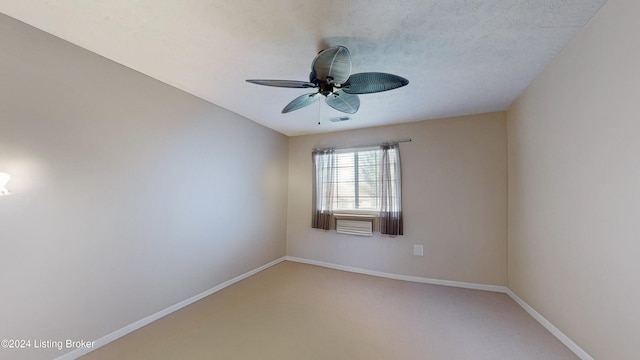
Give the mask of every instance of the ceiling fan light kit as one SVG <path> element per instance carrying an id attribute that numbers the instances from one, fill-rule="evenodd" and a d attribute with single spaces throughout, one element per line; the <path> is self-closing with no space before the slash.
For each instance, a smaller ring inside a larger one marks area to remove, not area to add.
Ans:
<path id="1" fill-rule="evenodd" d="M 277 87 L 294 88 L 314 88 L 318 91 L 299 96 L 285 106 L 281 113 L 286 113 L 303 108 L 315 102 L 323 95 L 326 99 L 326 103 L 336 110 L 350 114 L 356 113 L 360 105 L 358 94 L 366 94 L 386 91 L 405 86 L 410 82 L 406 79 L 396 75 L 378 72 L 370 72 L 351 74 L 352 61 L 349 51 L 345 46 L 336 46 L 321 51 L 312 62 L 311 72 L 309 76 L 309 81 L 281 80 L 271 80 L 251 79 L 246 81 L 254 84 Z"/>

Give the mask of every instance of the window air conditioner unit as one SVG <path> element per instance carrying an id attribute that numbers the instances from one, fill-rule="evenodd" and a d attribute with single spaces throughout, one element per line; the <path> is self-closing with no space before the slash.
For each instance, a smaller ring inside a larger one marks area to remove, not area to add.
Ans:
<path id="1" fill-rule="evenodd" d="M 356 220 L 336 219 L 336 230 L 338 233 L 345 234 L 364 236 L 372 236 L 373 221 L 369 219 L 367 220 Z"/>

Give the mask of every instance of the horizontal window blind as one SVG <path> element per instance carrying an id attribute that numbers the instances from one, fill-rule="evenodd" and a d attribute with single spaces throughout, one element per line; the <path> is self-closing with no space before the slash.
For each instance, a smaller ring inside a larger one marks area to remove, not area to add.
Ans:
<path id="1" fill-rule="evenodd" d="M 334 205 L 334 210 L 349 210 L 380 211 L 380 196 L 381 192 L 380 175 L 381 156 L 382 152 L 379 148 L 374 150 L 361 150 L 341 151 L 335 153 L 334 172 L 334 180 L 329 182 L 327 185 L 333 187 Z"/>

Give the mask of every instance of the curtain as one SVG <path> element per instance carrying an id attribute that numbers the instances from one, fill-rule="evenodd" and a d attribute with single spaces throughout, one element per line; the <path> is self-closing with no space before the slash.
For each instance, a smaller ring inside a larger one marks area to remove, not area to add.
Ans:
<path id="1" fill-rule="evenodd" d="M 398 143 L 381 145 L 382 154 L 381 161 L 381 199 L 380 224 L 380 233 L 390 235 L 403 235 L 403 222 L 401 206 L 401 178 L 400 155 Z"/>
<path id="2" fill-rule="evenodd" d="M 323 149 L 312 151 L 313 163 L 313 201 L 312 228 L 316 228 L 320 229 L 329 230 L 334 207 L 335 166 L 336 156 L 333 149 Z"/>

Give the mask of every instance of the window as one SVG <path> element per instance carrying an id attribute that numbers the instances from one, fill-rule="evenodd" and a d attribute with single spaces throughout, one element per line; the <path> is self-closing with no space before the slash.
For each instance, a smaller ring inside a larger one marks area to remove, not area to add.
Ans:
<path id="1" fill-rule="evenodd" d="M 341 150 L 325 149 L 313 151 L 314 177 L 314 189 L 313 228 L 329 229 L 334 213 L 347 213 L 366 214 L 380 216 L 381 221 L 386 220 L 390 216 L 400 221 L 395 227 L 401 227 L 400 163 L 399 150 L 396 143 L 379 147 L 375 147 Z M 382 233 L 385 225 L 381 222 L 380 229 Z"/>
<path id="2" fill-rule="evenodd" d="M 381 204 L 380 197 L 381 192 L 380 169 L 381 157 L 382 153 L 380 149 L 369 149 L 365 150 L 336 151 L 335 176 L 334 184 L 335 200 L 335 211 L 358 212 L 369 213 L 379 213 Z"/>

